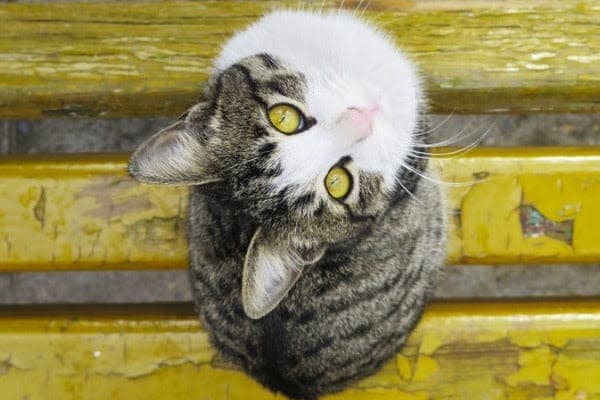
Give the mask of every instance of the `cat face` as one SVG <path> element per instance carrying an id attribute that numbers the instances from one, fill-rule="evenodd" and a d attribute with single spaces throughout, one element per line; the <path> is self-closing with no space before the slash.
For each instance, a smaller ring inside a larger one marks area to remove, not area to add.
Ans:
<path id="1" fill-rule="evenodd" d="M 368 109 L 357 106 L 338 107 L 330 113 L 314 111 L 307 101 L 307 82 L 304 75 L 285 66 L 284 62 L 265 53 L 242 59 L 212 79 L 205 88 L 201 102 L 191 108 L 173 125 L 160 132 L 143 145 L 133 156 L 130 171 L 136 178 L 154 183 L 181 184 L 203 184 L 220 180 L 231 188 L 231 194 L 243 209 L 262 225 L 285 226 L 292 224 L 298 229 L 294 234 L 319 244 L 339 241 L 359 232 L 388 206 L 390 192 L 381 173 L 363 170 L 354 158 L 361 150 L 356 148 L 368 140 L 376 140 L 380 130 L 377 104 Z"/>
<path id="2" fill-rule="evenodd" d="M 238 208 L 256 220 L 259 227 L 249 247 L 244 266 L 245 310 L 252 317 L 262 316 L 276 305 L 298 278 L 303 267 L 318 260 L 331 244 L 355 237 L 366 231 L 387 208 L 402 184 L 403 165 L 414 167 L 407 159 L 414 140 L 419 100 L 418 89 L 412 70 L 382 35 L 356 20 L 338 21 L 343 16 L 330 16 L 330 20 L 320 20 L 323 16 L 275 13 L 268 16 L 226 45 L 216 65 L 217 71 L 205 86 L 200 102 L 188 110 L 176 123 L 153 136 L 134 153 L 130 163 L 130 173 L 139 180 L 154 183 L 198 185 L 218 182 L 228 188 Z M 307 27 L 307 38 L 297 41 L 298 34 L 280 23 L 287 18 L 305 18 L 290 25 Z M 389 87 L 394 73 L 405 74 L 404 85 Z M 323 46 L 322 36 L 333 38 L 332 47 Z M 310 33 L 316 30 L 322 37 L 318 42 Z M 353 33 L 349 38 L 348 22 Z"/>

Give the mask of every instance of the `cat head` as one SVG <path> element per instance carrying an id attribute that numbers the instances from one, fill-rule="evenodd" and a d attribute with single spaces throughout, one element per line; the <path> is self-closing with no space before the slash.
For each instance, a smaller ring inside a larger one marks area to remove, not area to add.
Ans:
<path id="1" fill-rule="evenodd" d="M 300 276 L 305 267 L 319 260 L 331 245 L 357 236 L 369 229 L 410 182 L 403 182 L 415 168 L 421 169 L 423 162 L 411 158 L 422 100 L 416 73 L 387 37 L 372 27 L 347 15 L 322 15 L 294 12 L 277 12 L 267 16 L 228 42 L 217 61 L 215 71 L 205 86 L 200 100 L 175 122 L 146 141 L 132 156 L 129 167 L 130 174 L 140 181 L 159 184 L 202 185 L 218 182 L 229 190 L 232 199 L 259 227 L 250 243 L 245 260 L 242 293 L 244 309 L 249 317 L 258 318 L 275 308 Z"/>

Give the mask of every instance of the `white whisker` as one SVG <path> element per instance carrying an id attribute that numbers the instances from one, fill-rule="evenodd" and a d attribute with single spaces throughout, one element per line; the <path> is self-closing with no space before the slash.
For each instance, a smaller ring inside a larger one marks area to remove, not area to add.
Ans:
<path id="1" fill-rule="evenodd" d="M 432 158 L 455 158 L 464 154 L 476 147 L 480 144 L 489 133 L 494 125 L 492 123 L 475 141 L 468 145 L 450 152 L 437 152 L 435 153 L 421 152 L 417 150 L 411 150 L 411 153 L 416 154 L 424 155 L 428 154 Z"/>
<path id="2" fill-rule="evenodd" d="M 397 179 L 397 183 L 402 187 L 404 191 L 408 194 L 416 201 L 420 204 L 420 205 L 425 206 L 425 205 L 422 200 L 419 199 L 402 183 L 401 179 Z"/>
<path id="3" fill-rule="evenodd" d="M 448 114 L 447 114 L 445 118 L 440 122 L 436 125 L 432 127 L 427 127 L 429 128 L 418 132 L 416 136 L 420 136 L 426 134 L 432 133 L 440 129 L 443 125 L 447 123 L 454 114 L 454 111 Z"/>
<path id="4" fill-rule="evenodd" d="M 403 162 L 400 166 L 415 174 L 428 181 L 439 185 L 453 187 L 461 187 L 470 186 L 475 183 L 483 181 L 481 180 L 475 180 L 463 182 L 452 182 L 444 181 L 431 177 Z"/>
<path id="5" fill-rule="evenodd" d="M 451 137 L 435 143 L 425 143 L 415 142 L 415 146 L 427 148 L 445 146 L 450 145 L 459 141 L 467 138 L 471 136 L 477 132 L 477 130 L 472 131 L 464 136 L 464 133 L 472 124 L 474 120 L 472 119 L 457 133 L 452 136 Z M 422 135 L 416 135 L 418 137 Z"/>

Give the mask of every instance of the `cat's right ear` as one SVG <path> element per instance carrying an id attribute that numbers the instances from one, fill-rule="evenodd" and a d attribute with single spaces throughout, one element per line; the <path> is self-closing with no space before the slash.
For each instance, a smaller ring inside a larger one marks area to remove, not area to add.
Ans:
<path id="1" fill-rule="evenodd" d="M 130 175 L 139 181 L 149 183 L 181 185 L 200 185 L 221 180 L 211 167 L 210 156 L 206 154 L 205 148 L 194 134 L 188 131 L 184 120 L 179 120 L 174 124 L 160 131 L 145 141 L 134 153 L 130 159 L 128 168 Z"/>

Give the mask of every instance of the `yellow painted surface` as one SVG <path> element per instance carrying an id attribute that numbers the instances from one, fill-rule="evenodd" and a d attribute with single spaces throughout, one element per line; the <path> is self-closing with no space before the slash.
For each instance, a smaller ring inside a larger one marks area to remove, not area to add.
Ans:
<path id="1" fill-rule="evenodd" d="M 17 159 L 3 158 L 0 162 L 0 263 L 4 270 L 46 269 L 92 269 L 108 267 L 127 268 L 165 268 L 182 267 L 186 264 L 185 223 L 185 211 L 187 204 L 187 191 L 183 188 L 149 186 L 138 184 L 126 175 L 125 157 L 100 154 L 80 157 Z"/>
<path id="2" fill-rule="evenodd" d="M 225 40 L 275 6 L 298 6 L 299 1 L 189 1 L 97 3 L 0 3 L 0 118 L 58 116 L 143 116 L 163 114 L 178 114 L 193 103 L 217 53 Z M 595 34 L 600 16 L 600 0 L 523 0 L 397 1 L 384 0 L 362 1 L 327 0 L 314 2 L 314 7 L 328 9 L 368 7 L 363 15 L 386 29 L 420 66 L 424 74 L 433 111 L 441 112 L 470 113 L 474 112 L 599 111 L 600 83 L 600 35 Z"/>
<path id="3" fill-rule="evenodd" d="M 135 183 L 125 173 L 126 155 L 87 155 L 81 156 L 3 158 L 0 162 L 0 270 L 130 269 L 181 268 L 186 267 L 185 215 L 188 191 L 184 188 L 143 185 Z M 435 158 L 443 185 L 448 200 L 449 230 L 450 239 L 448 258 L 449 263 L 582 262 L 598 262 L 600 258 L 600 237 L 597 233 L 600 217 L 600 148 L 480 148 L 453 159 Z M 551 235 L 525 236 L 519 219 L 519 209 L 524 206 L 533 207 L 548 219 L 560 224 L 572 219 L 572 241 L 566 241 Z"/>
<path id="4" fill-rule="evenodd" d="M 444 185 L 448 200 L 450 227 L 449 261 L 453 263 L 517 263 L 592 262 L 600 260 L 600 236 L 597 229 L 600 223 L 600 178 L 600 148 L 481 148 L 460 157 L 451 159 L 438 159 L 442 181 L 460 185 Z M 572 241 L 566 241 L 549 234 L 526 236 L 519 218 L 521 207 L 533 207 L 547 219 L 561 225 L 570 220 L 572 224 Z"/>
<path id="5" fill-rule="evenodd" d="M 140 305 L 127 307 L 109 306 L 102 308 L 81 306 L 62 309 L 56 307 L 34 308 L 0 308 L 0 389 L 3 399 L 55 400 L 174 399 L 283 399 L 268 392 L 240 371 L 233 370 L 217 356 L 188 305 L 157 306 Z M 326 400 L 341 399 L 596 399 L 600 398 L 600 307 L 600 300 L 573 301 L 478 302 L 444 302 L 431 305 L 401 353 L 377 374 L 360 382 L 341 394 L 326 396 Z M 434 337 L 438 347 L 423 349 L 424 336 Z"/>

